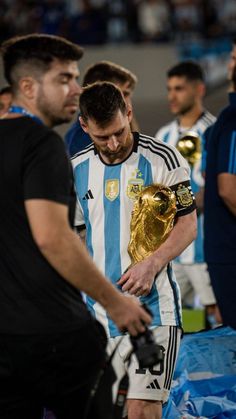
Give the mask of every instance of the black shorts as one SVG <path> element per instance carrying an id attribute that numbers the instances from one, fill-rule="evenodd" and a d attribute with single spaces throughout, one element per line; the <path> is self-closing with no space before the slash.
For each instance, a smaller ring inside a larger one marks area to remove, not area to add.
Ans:
<path id="1" fill-rule="evenodd" d="M 104 365 L 106 340 L 104 329 L 93 319 L 85 326 L 76 331 L 52 335 L 30 336 L 14 335 L 0 335 L 0 419 L 41 419 L 45 407 L 53 411 L 58 419 L 70 419 L 83 418 L 85 409 L 88 402 L 91 389 L 97 378 L 98 373 Z M 88 417 L 94 418 L 94 413 Z"/>

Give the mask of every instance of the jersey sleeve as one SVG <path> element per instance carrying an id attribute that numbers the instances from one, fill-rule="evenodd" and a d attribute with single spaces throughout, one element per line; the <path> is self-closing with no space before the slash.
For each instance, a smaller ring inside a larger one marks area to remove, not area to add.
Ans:
<path id="1" fill-rule="evenodd" d="M 77 200 L 75 213 L 74 226 L 77 227 L 82 227 L 86 228 L 85 225 L 84 217 L 82 208 L 78 200 Z"/>
<path id="2" fill-rule="evenodd" d="M 29 146 L 26 147 L 25 151 L 23 171 L 23 189 L 24 199 L 45 199 L 50 200 L 64 204 L 69 205 L 71 197 L 71 189 L 73 182 L 71 175 L 70 164 L 69 160 L 66 154 L 64 144 L 61 138 L 55 133 L 55 132 L 47 130 L 43 133 L 41 137 L 37 138 L 37 134 L 35 134 L 35 138 L 30 138 L 28 142 Z M 32 132 L 30 135 L 33 137 Z"/>
<path id="3" fill-rule="evenodd" d="M 164 184 L 170 187 L 175 194 L 177 207 L 177 216 L 182 216 L 192 212 L 196 209 L 196 204 L 194 195 L 192 191 L 190 179 L 190 168 L 187 162 L 179 152 L 172 146 L 172 150 L 174 150 L 179 164 L 179 166 L 172 170 L 168 170 L 164 178 Z"/>

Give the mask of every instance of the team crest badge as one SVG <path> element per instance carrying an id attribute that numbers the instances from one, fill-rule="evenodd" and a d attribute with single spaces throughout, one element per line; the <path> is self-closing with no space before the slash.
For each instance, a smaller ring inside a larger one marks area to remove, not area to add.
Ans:
<path id="1" fill-rule="evenodd" d="M 108 200 L 113 201 L 119 196 L 119 180 L 117 179 L 108 179 L 110 180 L 106 180 L 105 187 L 105 195 Z"/>
<path id="2" fill-rule="evenodd" d="M 191 193 L 189 189 L 185 186 L 181 184 L 180 184 L 177 189 L 176 194 L 178 198 L 179 203 L 184 207 L 186 207 L 191 206 L 193 202 L 193 198 Z"/>
<path id="3" fill-rule="evenodd" d="M 140 192 L 141 192 L 143 188 L 144 180 L 140 178 L 137 178 L 133 179 L 129 179 L 128 182 L 127 191 L 127 195 L 131 200 L 135 200 Z"/>

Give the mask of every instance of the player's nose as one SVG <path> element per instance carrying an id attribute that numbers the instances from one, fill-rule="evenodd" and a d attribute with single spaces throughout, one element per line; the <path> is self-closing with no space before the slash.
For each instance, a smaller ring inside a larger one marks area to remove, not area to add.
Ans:
<path id="1" fill-rule="evenodd" d="M 109 149 L 112 151 L 115 151 L 119 145 L 119 143 L 116 138 L 115 136 L 111 136 L 109 139 L 107 144 Z"/>

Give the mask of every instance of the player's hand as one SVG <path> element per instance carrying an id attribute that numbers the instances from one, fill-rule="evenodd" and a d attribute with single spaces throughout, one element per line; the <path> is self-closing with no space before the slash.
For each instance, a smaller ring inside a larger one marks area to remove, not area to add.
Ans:
<path id="1" fill-rule="evenodd" d="M 125 272 L 117 283 L 121 287 L 123 292 L 128 292 L 128 293 L 137 297 L 143 296 L 147 296 L 150 292 L 156 275 L 156 268 L 153 264 L 151 256 L 143 261 L 138 263 L 134 265 L 126 272 Z"/>
<path id="2" fill-rule="evenodd" d="M 109 314 L 112 319 L 116 324 L 121 331 L 128 331 L 130 335 L 136 336 L 136 335 L 145 331 L 145 325 L 151 324 L 151 317 L 144 308 L 143 309 L 139 302 L 136 298 L 129 296 L 125 296 L 119 292 L 119 302 L 115 304 L 111 304 L 111 306 L 106 307 Z"/>

